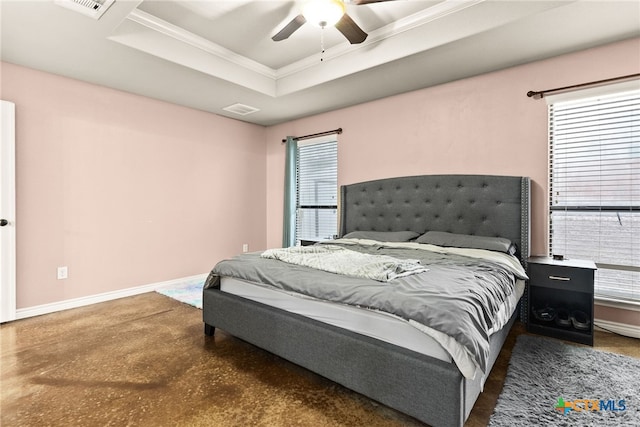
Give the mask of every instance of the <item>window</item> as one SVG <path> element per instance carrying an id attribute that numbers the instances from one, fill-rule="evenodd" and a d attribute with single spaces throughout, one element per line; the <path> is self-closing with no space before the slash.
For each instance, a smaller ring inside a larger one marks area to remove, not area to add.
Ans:
<path id="1" fill-rule="evenodd" d="M 568 258 L 595 260 L 597 266 L 595 292 L 597 298 L 640 303 L 640 92 L 637 81 L 634 90 L 565 101 L 552 100 L 549 109 L 550 153 L 550 249 L 552 254 L 561 254 Z"/>
<path id="2" fill-rule="evenodd" d="M 296 159 L 296 244 L 299 244 L 300 240 L 324 240 L 333 238 L 337 231 L 337 200 L 338 196 L 337 175 L 337 143 L 336 136 L 332 135 L 329 139 L 321 138 L 298 143 L 298 153 Z"/>

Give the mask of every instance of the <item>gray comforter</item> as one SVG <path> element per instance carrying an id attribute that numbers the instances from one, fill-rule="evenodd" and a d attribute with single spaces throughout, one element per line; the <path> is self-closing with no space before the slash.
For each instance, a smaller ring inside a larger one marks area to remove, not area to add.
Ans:
<path id="1" fill-rule="evenodd" d="M 219 285 L 220 277 L 226 276 L 271 286 L 285 291 L 298 293 L 315 298 L 387 312 L 412 322 L 416 322 L 449 336 L 468 353 L 479 370 L 484 373 L 487 367 L 489 352 L 489 331 L 493 328 L 497 312 L 514 289 L 516 277 L 527 278 L 516 258 L 514 267 L 506 263 L 455 254 L 430 245 L 410 244 L 358 244 L 350 240 L 335 240 L 332 245 L 344 245 L 361 253 L 385 255 L 400 259 L 413 259 L 428 267 L 428 271 L 384 282 L 335 274 L 277 260 L 261 258 L 260 253 L 243 254 L 216 264 L 205 283 L 205 288 Z M 505 257 L 511 257 L 503 254 L 496 254 Z"/>

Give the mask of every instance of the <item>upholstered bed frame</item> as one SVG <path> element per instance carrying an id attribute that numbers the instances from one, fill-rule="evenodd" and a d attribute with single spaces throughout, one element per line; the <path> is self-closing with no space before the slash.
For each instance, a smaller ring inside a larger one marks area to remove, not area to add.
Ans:
<path id="1" fill-rule="evenodd" d="M 295 314 L 209 288 L 203 291 L 203 317 L 206 335 L 213 335 L 215 328 L 219 328 L 235 336 L 282 357 L 373 399 L 434 426 L 461 426 L 467 418 L 480 392 L 484 379 L 478 376 L 473 380 L 466 379 L 455 365 L 368 337 Z M 530 189 L 529 178 L 519 177 L 467 175 L 428 175 L 385 179 L 342 186 L 340 190 L 340 236 L 352 231 L 414 231 L 420 233 L 432 230 L 463 234 L 506 237 L 517 244 L 519 256 L 523 263 L 529 255 L 529 211 Z M 518 313 L 514 313 L 508 325 L 491 337 L 491 368 Z"/>

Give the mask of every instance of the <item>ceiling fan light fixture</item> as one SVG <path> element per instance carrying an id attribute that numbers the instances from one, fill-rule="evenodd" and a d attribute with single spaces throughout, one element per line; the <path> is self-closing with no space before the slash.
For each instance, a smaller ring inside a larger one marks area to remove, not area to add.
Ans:
<path id="1" fill-rule="evenodd" d="M 333 26 L 340 20 L 345 13 L 345 6 L 342 0 L 309 0 L 302 6 L 302 14 L 307 21 L 318 27 L 325 28 L 323 27 Z"/>

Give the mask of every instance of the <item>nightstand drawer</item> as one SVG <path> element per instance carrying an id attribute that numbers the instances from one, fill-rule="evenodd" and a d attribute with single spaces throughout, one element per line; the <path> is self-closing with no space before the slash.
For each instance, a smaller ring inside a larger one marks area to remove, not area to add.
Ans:
<path id="1" fill-rule="evenodd" d="M 593 292 L 593 283 L 594 271 L 588 269 L 549 265 L 530 264 L 529 269 L 530 282 L 535 284 L 536 286 L 545 287 L 583 292 Z"/>

